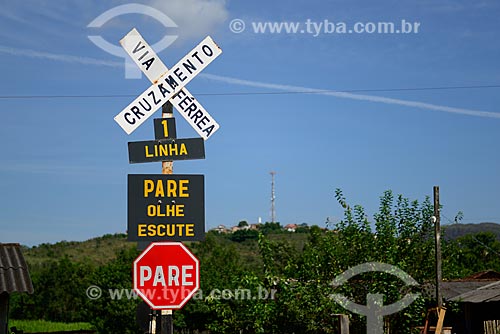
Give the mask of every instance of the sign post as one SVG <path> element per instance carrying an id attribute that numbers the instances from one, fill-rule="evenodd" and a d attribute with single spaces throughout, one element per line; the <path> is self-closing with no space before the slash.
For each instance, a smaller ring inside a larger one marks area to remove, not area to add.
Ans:
<path id="1" fill-rule="evenodd" d="M 162 106 L 162 117 L 165 123 L 164 124 L 163 134 L 167 139 L 171 136 L 176 136 L 175 119 L 173 115 L 173 107 L 172 103 L 168 102 Z M 160 334 L 173 334 L 173 311 L 170 309 L 162 309 L 160 316 Z M 173 161 L 162 161 L 162 174 L 173 174 Z M 174 131 L 168 127 L 169 123 L 174 125 L 173 127 Z M 159 137 L 158 136 L 157 131 L 155 131 L 155 138 Z"/>

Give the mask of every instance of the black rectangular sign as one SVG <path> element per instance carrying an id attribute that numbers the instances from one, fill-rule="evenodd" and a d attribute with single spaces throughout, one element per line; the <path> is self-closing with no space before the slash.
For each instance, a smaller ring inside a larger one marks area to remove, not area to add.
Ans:
<path id="1" fill-rule="evenodd" d="M 204 184 L 204 175 L 128 174 L 128 241 L 198 241 L 204 239 L 205 231 Z"/>
<path id="2" fill-rule="evenodd" d="M 155 139 L 173 138 L 177 138 L 175 118 L 171 117 L 169 118 L 160 118 L 154 119 L 154 125 Z"/>
<path id="3" fill-rule="evenodd" d="M 203 159 L 205 158 L 204 140 L 200 138 L 190 138 L 186 139 L 164 139 L 148 141 L 128 142 L 129 160 L 130 163 L 142 163 L 164 161 Z"/>

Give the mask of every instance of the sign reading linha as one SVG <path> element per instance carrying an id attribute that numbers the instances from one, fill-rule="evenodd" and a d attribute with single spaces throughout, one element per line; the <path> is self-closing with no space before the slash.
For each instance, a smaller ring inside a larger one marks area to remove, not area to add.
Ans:
<path id="1" fill-rule="evenodd" d="M 215 124 L 209 124 L 209 118 L 203 112 L 193 98 L 181 89 L 198 74 L 209 64 L 223 52 L 208 35 L 204 40 L 182 59 L 170 70 L 164 74 L 150 87 L 125 108 L 115 117 L 115 121 L 120 125 L 127 134 L 131 133 L 165 103 L 173 97 L 177 96 L 176 100 L 174 104 L 178 105 L 185 117 L 189 118 L 207 137 L 215 130 Z"/>
<path id="2" fill-rule="evenodd" d="M 191 138 L 187 139 L 165 139 L 148 141 L 132 142 L 128 142 L 129 160 L 130 163 L 141 163 L 165 161 L 184 160 L 201 159 L 205 159 L 204 140 L 201 138 Z"/>
<path id="3" fill-rule="evenodd" d="M 145 174 L 130 174 L 128 178 L 128 241 L 198 241 L 204 239 L 205 227 L 204 188 L 204 175 L 171 175 L 161 174 L 157 175 Z"/>

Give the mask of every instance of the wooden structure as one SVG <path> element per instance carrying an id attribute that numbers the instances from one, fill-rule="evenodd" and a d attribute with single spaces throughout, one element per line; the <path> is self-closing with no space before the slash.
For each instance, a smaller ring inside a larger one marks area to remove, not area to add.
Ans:
<path id="1" fill-rule="evenodd" d="M 0 334 L 8 334 L 8 324 L 9 302 L 10 294 L 14 292 L 22 292 L 33 293 L 33 287 L 28 268 L 19 244 L 15 243 L 8 243 L 4 244 L 0 243 Z"/>
<path id="2" fill-rule="evenodd" d="M 495 325 L 500 319 L 500 281 L 493 281 L 474 290 L 463 293 L 451 299 L 453 301 L 459 302 L 462 306 L 464 311 L 464 334 L 496 334 L 500 332 Z"/>
<path id="3" fill-rule="evenodd" d="M 345 314 L 333 314 L 333 316 L 337 323 L 337 330 L 339 334 L 349 334 L 349 316 Z"/>
<path id="4" fill-rule="evenodd" d="M 419 327 L 421 330 L 420 334 L 428 334 L 432 333 L 437 334 L 446 334 L 452 331 L 450 327 L 444 327 L 444 320 L 446 312 L 446 308 L 442 307 L 435 307 L 437 308 L 432 308 L 428 310 L 424 327 Z M 436 318 L 436 325 L 431 327 L 431 319 L 434 314 Z"/>

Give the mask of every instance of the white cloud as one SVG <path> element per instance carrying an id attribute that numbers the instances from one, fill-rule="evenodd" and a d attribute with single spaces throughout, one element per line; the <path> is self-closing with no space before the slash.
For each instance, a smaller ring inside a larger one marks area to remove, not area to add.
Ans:
<path id="1" fill-rule="evenodd" d="M 189 39 L 202 39 L 208 35 L 215 32 L 218 27 L 227 19 L 229 14 L 227 9 L 225 0 L 152 0 L 150 5 L 166 14 L 178 25 L 178 32 L 180 40 Z"/>

